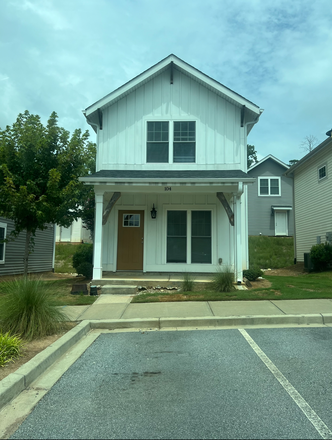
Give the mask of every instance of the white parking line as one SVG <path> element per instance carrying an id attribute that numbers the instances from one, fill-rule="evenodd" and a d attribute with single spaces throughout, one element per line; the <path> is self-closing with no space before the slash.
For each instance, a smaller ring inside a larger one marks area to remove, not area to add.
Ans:
<path id="1" fill-rule="evenodd" d="M 279 382 L 305 415 L 323 439 L 332 439 L 332 433 L 330 430 L 305 400 L 299 393 L 284 376 L 274 364 L 266 355 L 244 329 L 239 329 L 240 332 L 255 352 Z"/>

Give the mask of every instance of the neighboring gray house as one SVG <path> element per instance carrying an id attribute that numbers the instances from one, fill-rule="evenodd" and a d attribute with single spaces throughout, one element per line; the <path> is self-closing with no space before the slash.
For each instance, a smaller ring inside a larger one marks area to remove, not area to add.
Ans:
<path id="1" fill-rule="evenodd" d="M 25 239 L 26 235 L 23 231 L 14 241 L 10 241 L 7 243 L 2 243 L 1 241 L 9 237 L 9 235 L 14 228 L 14 224 L 13 221 L 0 217 L 0 276 L 7 275 L 15 275 L 22 274 L 24 270 L 24 260 Z M 35 239 L 35 245 L 34 250 L 29 256 L 29 273 L 44 272 L 52 271 L 54 267 L 54 259 L 55 241 L 54 226 L 50 224 L 50 227 L 43 231 L 37 231 Z"/>
<path id="2" fill-rule="evenodd" d="M 293 179 L 284 175 L 284 174 L 290 167 L 272 155 L 268 155 L 257 163 L 251 166 L 247 172 L 250 177 L 256 178 L 255 184 L 248 185 L 248 229 L 249 235 L 284 236 L 294 236 L 293 205 Z"/>
<path id="3" fill-rule="evenodd" d="M 288 170 L 285 174 L 289 177 L 293 177 L 294 185 L 295 234 L 295 258 L 297 262 L 304 262 L 304 253 L 309 253 L 312 246 L 319 242 L 332 241 L 332 175 L 332 139 L 331 137 L 332 129 L 325 134 L 329 137 L 310 152 Z"/>

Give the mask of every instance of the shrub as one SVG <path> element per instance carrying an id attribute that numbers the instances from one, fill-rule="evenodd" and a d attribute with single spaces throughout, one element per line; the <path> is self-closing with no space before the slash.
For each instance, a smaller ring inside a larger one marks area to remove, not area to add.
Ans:
<path id="1" fill-rule="evenodd" d="M 90 263 L 92 267 L 93 259 L 93 245 L 91 244 L 80 244 L 75 252 L 73 256 L 73 266 L 75 269 L 77 273 L 83 273 L 78 270 L 80 266 L 84 263 Z"/>
<path id="2" fill-rule="evenodd" d="M 87 262 L 83 262 L 76 269 L 78 274 L 82 275 L 86 278 L 90 280 L 92 279 L 93 273 L 93 266 L 91 263 Z"/>
<path id="3" fill-rule="evenodd" d="M 2 289 L 5 293 L 0 313 L 1 327 L 4 331 L 18 335 L 29 340 L 53 334 L 57 332 L 63 325 L 66 319 L 66 315 L 59 309 L 53 305 L 49 285 L 39 279 L 32 279 L 25 277 L 20 279 L 2 284 Z"/>
<path id="4" fill-rule="evenodd" d="M 255 281 L 257 278 L 262 276 L 263 275 L 263 271 L 261 269 L 257 268 L 249 268 L 251 269 L 245 270 L 243 272 L 243 276 L 246 278 L 250 281 Z"/>
<path id="5" fill-rule="evenodd" d="M 182 287 L 182 291 L 187 292 L 189 292 L 193 291 L 194 287 L 194 280 L 192 277 L 190 273 L 185 273 L 183 279 Z"/>
<path id="6" fill-rule="evenodd" d="M 21 351 L 23 343 L 21 339 L 17 336 L 11 336 L 8 332 L 4 334 L 0 331 L 0 367 L 2 367 L 6 364 L 12 361 L 21 355 Z"/>
<path id="7" fill-rule="evenodd" d="M 332 261 L 332 246 L 328 243 L 322 244 L 324 243 L 320 244 L 319 244 L 312 246 L 310 253 L 311 260 L 315 271 L 323 271 L 327 270 L 331 267 Z"/>
<path id="8" fill-rule="evenodd" d="M 216 273 L 213 277 L 211 284 L 212 289 L 217 292 L 230 292 L 234 290 L 235 290 L 234 281 L 234 274 L 230 269 L 229 267 L 224 267 L 223 269 L 219 268 L 218 268 Z"/>

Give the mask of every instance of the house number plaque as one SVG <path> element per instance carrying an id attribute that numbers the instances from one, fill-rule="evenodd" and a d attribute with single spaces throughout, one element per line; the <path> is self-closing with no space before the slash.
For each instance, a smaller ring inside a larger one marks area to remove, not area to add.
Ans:
<path id="1" fill-rule="evenodd" d="M 163 189 L 165 189 L 165 191 L 170 191 L 173 189 L 171 187 L 167 186 Z"/>

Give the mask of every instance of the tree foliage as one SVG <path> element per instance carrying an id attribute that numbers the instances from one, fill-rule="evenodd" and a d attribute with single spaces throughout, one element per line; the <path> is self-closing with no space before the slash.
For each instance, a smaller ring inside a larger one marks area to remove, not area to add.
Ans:
<path id="1" fill-rule="evenodd" d="M 258 162 L 257 153 L 257 151 L 255 151 L 255 146 L 247 144 L 247 167 L 248 169 L 254 164 Z"/>
<path id="2" fill-rule="evenodd" d="M 82 207 L 88 190 L 78 181 L 78 177 L 85 175 L 93 168 L 95 159 L 95 144 L 88 141 L 89 135 L 88 131 L 82 133 L 80 129 L 75 130 L 71 136 L 69 132 L 63 128 L 58 126 L 56 112 L 52 113 L 45 127 L 42 123 L 39 116 L 26 112 L 19 114 L 15 123 L 4 130 L 0 130 L 0 215 L 14 221 L 15 229 L 11 235 L 15 237 L 22 231 L 26 231 L 25 267 L 25 275 L 27 271 L 27 263 L 29 247 L 33 248 L 33 238 L 38 229 L 42 230 L 47 228 L 48 224 L 56 223 L 61 226 L 69 227 L 74 220 L 81 216 Z"/>

